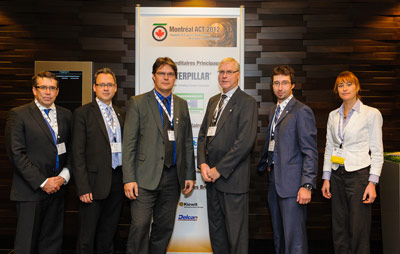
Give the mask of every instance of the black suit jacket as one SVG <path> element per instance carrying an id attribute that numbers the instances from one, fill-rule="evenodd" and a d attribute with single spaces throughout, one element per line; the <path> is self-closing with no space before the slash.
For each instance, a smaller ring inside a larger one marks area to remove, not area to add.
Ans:
<path id="1" fill-rule="evenodd" d="M 75 110 L 73 117 L 72 148 L 72 169 L 75 181 L 78 196 L 89 193 L 93 193 L 93 198 L 98 200 L 105 199 L 108 195 L 111 189 L 112 173 L 112 161 L 110 141 L 104 120 L 100 109 L 96 101 L 94 101 L 83 106 Z M 124 115 L 120 109 L 113 105 L 114 111 L 116 112 L 121 129 L 121 135 L 124 122 Z"/>
<path id="2" fill-rule="evenodd" d="M 254 98 L 248 95 L 239 88 L 238 88 L 232 96 L 221 114 L 215 135 L 211 138 L 207 148 L 207 132 L 213 117 L 214 111 L 220 99 L 220 94 L 214 96 L 209 100 L 206 112 L 198 136 L 198 143 L 197 158 L 198 164 L 207 163 L 211 168 L 216 167 L 221 176 L 214 184 L 219 191 L 230 193 L 246 193 L 249 189 L 250 174 L 249 167 L 250 154 L 256 137 L 257 127 L 257 104 Z"/>
<path id="3" fill-rule="evenodd" d="M 131 97 L 127 113 L 126 122 L 124 129 L 123 156 L 123 183 L 137 182 L 140 187 L 148 190 L 152 190 L 156 189 L 160 181 L 164 165 L 165 146 L 164 145 L 163 130 L 159 108 L 153 90 L 141 95 Z M 180 187 L 184 188 L 185 180 L 195 180 L 194 155 L 192 128 L 188 109 L 187 102 L 178 96 L 173 95 L 174 105 L 174 128 L 176 152 L 176 164 Z"/>
<path id="4" fill-rule="evenodd" d="M 55 176 L 60 172 L 55 172 L 57 153 L 57 148 L 45 119 L 39 109 L 34 102 L 30 103 L 10 110 L 5 131 L 7 153 L 14 170 L 10 199 L 16 201 L 40 201 L 49 195 L 41 190 L 40 186 L 47 178 Z M 71 111 L 62 107 L 56 106 L 58 127 L 59 143 L 65 142 L 67 152 L 59 156 L 59 171 L 65 167 L 70 168 L 69 162 L 70 144 L 70 127 L 72 115 Z M 52 195 L 61 195 L 64 191 L 63 186 L 60 191 Z"/>

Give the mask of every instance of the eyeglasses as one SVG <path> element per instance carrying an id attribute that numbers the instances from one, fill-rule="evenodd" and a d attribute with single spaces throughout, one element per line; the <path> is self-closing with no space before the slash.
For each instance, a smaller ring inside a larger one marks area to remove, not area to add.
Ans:
<path id="1" fill-rule="evenodd" d="M 57 89 L 58 91 L 58 87 L 52 86 L 35 86 L 35 88 L 42 91 L 46 91 L 48 90 L 52 92 L 56 91 Z"/>
<path id="2" fill-rule="evenodd" d="M 175 73 L 173 72 L 166 73 L 164 72 L 156 72 L 156 74 L 160 77 L 165 77 L 166 74 L 168 78 L 170 78 L 175 77 Z"/>
<path id="3" fill-rule="evenodd" d="M 94 84 L 97 86 L 103 89 L 103 88 L 108 87 L 106 88 L 111 88 L 115 86 L 117 84 L 111 83 L 101 83 L 99 84 Z"/>
<path id="4" fill-rule="evenodd" d="M 283 86 L 287 86 L 291 84 L 291 82 L 286 80 L 285 80 L 281 82 L 277 81 L 275 81 L 274 80 L 273 85 L 277 87 L 281 85 Z"/>
<path id="5" fill-rule="evenodd" d="M 230 76 L 234 73 L 239 72 L 239 70 L 233 71 L 230 70 L 226 71 L 218 71 L 219 75 L 223 76 L 223 75 L 227 74 L 227 76 Z"/>

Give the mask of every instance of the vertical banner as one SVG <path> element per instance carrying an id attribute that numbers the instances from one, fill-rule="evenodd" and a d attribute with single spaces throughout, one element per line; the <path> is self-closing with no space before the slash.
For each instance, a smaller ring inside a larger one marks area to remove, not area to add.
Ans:
<path id="1" fill-rule="evenodd" d="M 205 112 L 209 98 L 221 92 L 218 82 L 218 64 L 224 57 L 232 57 L 239 61 L 241 68 L 240 86 L 243 90 L 244 68 L 244 8 L 202 8 L 180 7 L 176 8 L 164 7 L 136 7 L 136 52 L 135 87 L 136 95 L 150 91 L 155 87 L 152 78 L 152 66 L 157 58 L 167 56 L 174 60 L 178 68 L 178 74 L 173 93 L 187 100 L 193 129 L 195 153 L 197 152 L 197 137 Z M 191 194 L 186 196 L 182 195 L 178 204 L 174 231 L 168 249 L 168 253 L 212 253 L 208 230 L 206 190 L 199 170 L 197 170 L 195 188 Z"/>

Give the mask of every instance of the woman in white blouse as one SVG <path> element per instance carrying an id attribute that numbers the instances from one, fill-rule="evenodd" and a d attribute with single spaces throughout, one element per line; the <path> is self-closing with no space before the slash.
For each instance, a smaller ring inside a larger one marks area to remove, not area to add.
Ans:
<path id="1" fill-rule="evenodd" d="M 382 125 L 383 121 L 380 111 L 375 108 L 364 105 L 359 98 L 360 85 L 357 77 L 351 71 L 343 71 L 336 79 L 334 91 L 343 102 L 339 108 L 330 112 L 327 127 L 326 143 L 323 170 L 323 180 L 322 193 L 325 198 L 332 200 L 332 230 L 335 253 L 342 254 L 370 253 L 370 247 L 369 242 L 371 222 L 371 206 L 376 197 L 376 189 L 374 185 L 378 184 L 383 162 Z"/>

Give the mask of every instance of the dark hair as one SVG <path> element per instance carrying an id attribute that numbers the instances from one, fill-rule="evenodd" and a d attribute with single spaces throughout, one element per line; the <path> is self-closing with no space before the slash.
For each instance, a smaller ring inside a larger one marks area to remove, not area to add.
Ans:
<path id="1" fill-rule="evenodd" d="M 115 75 L 111 69 L 109 68 L 102 68 L 100 69 L 99 69 L 95 72 L 94 77 L 94 83 L 96 82 L 98 75 L 103 74 L 109 74 L 113 77 L 114 81 L 114 83 L 116 83 L 116 79 Z"/>
<path id="2" fill-rule="evenodd" d="M 38 73 L 32 77 L 32 86 L 35 87 L 38 85 L 37 80 L 39 78 L 47 78 L 52 79 L 57 81 L 57 88 L 58 86 L 58 80 L 55 74 L 51 72 L 47 71 L 42 71 Z"/>
<path id="3" fill-rule="evenodd" d="M 290 78 L 291 84 L 295 84 L 295 72 L 293 69 L 293 68 L 288 65 L 280 65 L 282 66 L 275 67 L 272 72 L 271 75 L 271 85 L 273 82 L 273 76 L 278 75 L 290 76 Z"/>
<path id="4" fill-rule="evenodd" d="M 175 74 L 176 77 L 177 75 L 177 66 L 176 64 L 171 58 L 167 57 L 161 57 L 157 58 L 153 65 L 152 70 L 152 74 L 155 74 L 157 70 L 161 67 L 165 65 L 169 65 L 173 70 Z"/>

